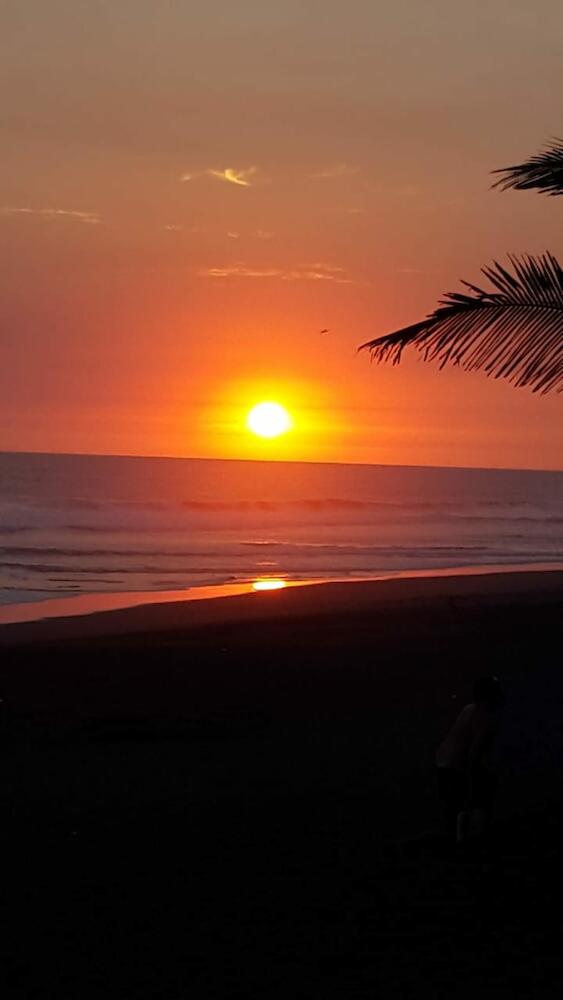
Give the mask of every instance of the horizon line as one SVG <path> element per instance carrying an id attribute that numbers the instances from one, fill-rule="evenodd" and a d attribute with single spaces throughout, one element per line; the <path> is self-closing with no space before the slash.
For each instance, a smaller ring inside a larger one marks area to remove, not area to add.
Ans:
<path id="1" fill-rule="evenodd" d="M 10 455 L 56 457 L 112 458 L 127 459 L 160 459 L 169 461 L 236 462 L 293 465 L 351 466 L 372 468 L 435 469 L 456 471 L 513 472 L 563 474 L 563 468 L 527 468 L 515 466 L 476 466 L 372 462 L 321 461 L 297 459 L 224 458 L 201 456 L 134 454 L 86 452 L 31 451 L 14 449 L 0 450 L 0 455 Z"/>

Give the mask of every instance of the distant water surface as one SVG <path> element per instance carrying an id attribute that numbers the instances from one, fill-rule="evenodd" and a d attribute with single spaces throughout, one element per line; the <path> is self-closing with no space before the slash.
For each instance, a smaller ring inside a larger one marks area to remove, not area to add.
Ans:
<path id="1" fill-rule="evenodd" d="M 14 454 L 0 454 L 0 603 L 16 603 L 85 593 L 131 591 L 168 591 L 271 577 L 291 579 L 355 578 L 401 571 L 473 566 L 563 562 L 563 473 L 180 459 Z"/>

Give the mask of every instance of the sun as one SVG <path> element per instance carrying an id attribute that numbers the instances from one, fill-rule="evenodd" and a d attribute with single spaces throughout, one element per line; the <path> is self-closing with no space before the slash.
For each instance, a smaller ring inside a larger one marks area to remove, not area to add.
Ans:
<path id="1" fill-rule="evenodd" d="M 292 426 L 292 420 L 286 409 L 277 402 L 265 401 L 257 404 L 249 411 L 247 418 L 247 427 L 255 434 L 264 438 L 272 438 L 280 436 L 290 430 Z"/>

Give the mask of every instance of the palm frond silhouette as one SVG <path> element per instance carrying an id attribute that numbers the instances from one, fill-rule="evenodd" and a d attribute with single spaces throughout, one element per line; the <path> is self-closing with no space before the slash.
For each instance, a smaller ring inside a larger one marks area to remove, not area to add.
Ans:
<path id="1" fill-rule="evenodd" d="M 543 150 L 521 164 L 492 171 L 500 177 L 492 186 L 498 188 L 504 191 L 509 189 L 526 190 L 536 189 L 540 192 L 555 196 L 563 194 L 563 140 L 554 138 Z"/>
<path id="2" fill-rule="evenodd" d="M 513 273 L 497 262 L 481 271 L 493 286 L 491 291 L 463 281 L 468 291 L 448 293 L 441 301 L 437 309 L 423 321 L 365 343 L 358 349 L 369 351 L 376 362 L 399 363 L 404 349 L 412 345 L 421 351 L 425 360 L 439 362 L 441 368 L 450 363 L 460 365 L 466 370 L 483 370 L 487 375 L 508 380 L 518 386 L 527 386 L 540 393 L 563 390 L 563 269 L 550 253 L 539 256 L 509 256 Z"/>
<path id="3" fill-rule="evenodd" d="M 463 281 L 469 291 L 449 293 L 441 300 L 438 307 L 423 321 L 369 341 L 358 350 L 368 350 L 375 361 L 399 363 L 405 347 L 412 346 L 420 350 L 425 360 L 437 360 L 442 367 L 449 363 L 461 365 L 465 370 L 482 370 L 496 378 L 505 378 L 517 386 L 526 386 L 542 394 L 563 389 L 563 270 L 553 254 L 547 253 L 536 257 L 508 255 L 513 273 L 497 262 L 481 270 L 493 285 L 490 291 Z M 536 189 L 550 195 L 563 194 L 563 139 L 553 139 L 543 150 L 522 164 L 494 171 L 501 175 L 493 186 L 502 189 Z"/>

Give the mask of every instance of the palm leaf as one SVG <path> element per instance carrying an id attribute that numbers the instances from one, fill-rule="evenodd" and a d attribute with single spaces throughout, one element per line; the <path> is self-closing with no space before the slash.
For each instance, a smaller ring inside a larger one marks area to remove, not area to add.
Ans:
<path id="1" fill-rule="evenodd" d="M 563 194 L 563 140 L 555 138 L 539 153 L 533 156 L 527 161 L 521 164 L 492 171 L 500 176 L 493 186 L 502 190 L 512 189 L 523 190 L 537 189 L 541 192 L 554 196 Z"/>
<path id="2" fill-rule="evenodd" d="M 493 286 L 491 292 L 464 282 L 468 292 L 456 292 L 447 294 L 433 313 L 421 322 L 362 344 L 359 350 L 369 350 L 374 361 L 399 363 L 405 346 L 414 346 L 423 352 L 424 360 L 440 362 L 440 368 L 449 363 L 458 364 L 466 370 L 482 370 L 496 378 L 505 378 L 518 386 L 527 386 L 540 393 L 563 390 L 563 269 L 550 253 L 539 256 L 509 257 L 513 273 L 497 262 L 481 271 Z"/>

